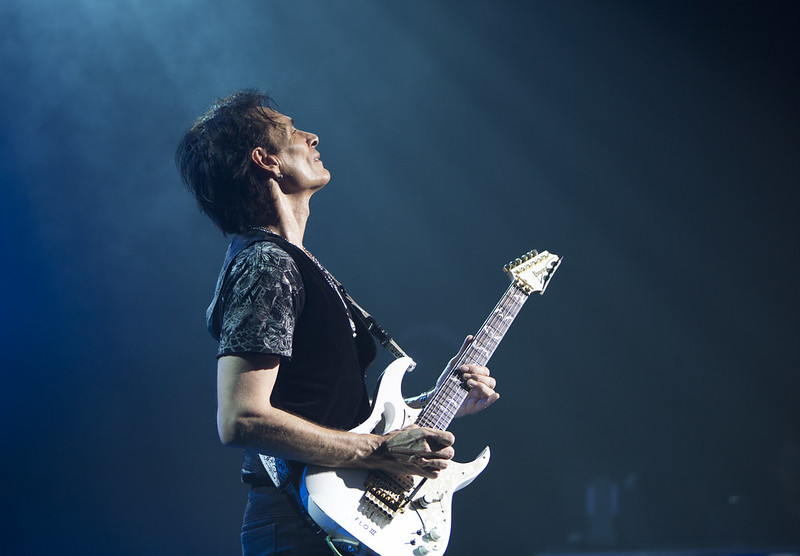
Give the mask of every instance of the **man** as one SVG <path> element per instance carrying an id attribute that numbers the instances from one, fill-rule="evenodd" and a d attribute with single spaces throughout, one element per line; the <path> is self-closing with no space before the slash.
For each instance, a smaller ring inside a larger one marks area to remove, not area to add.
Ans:
<path id="1" fill-rule="evenodd" d="M 219 101 L 184 134 L 175 157 L 184 182 L 195 196 L 201 208 L 224 233 L 234 235 L 208 313 L 209 330 L 220 342 L 218 357 L 218 433 L 223 444 L 245 448 L 243 480 L 253 485 L 245 512 L 242 533 L 243 554 L 330 554 L 325 541 L 313 532 L 290 499 L 271 483 L 257 454 L 265 454 L 289 460 L 296 484 L 303 464 L 310 463 L 330 467 L 357 467 L 435 478 L 454 455 L 452 433 L 414 426 L 382 435 L 348 433 L 370 414 L 364 379 L 366 367 L 375 356 L 375 345 L 363 321 L 333 278 L 303 246 L 311 196 L 327 184 L 331 176 L 319 157 L 317 135 L 296 129 L 291 119 L 275 110 L 272 101 L 262 93 L 248 89 Z M 494 390 L 495 382 L 485 367 L 470 365 L 461 368 L 470 392 L 458 415 L 473 413 L 493 403 L 499 396 Z"/>

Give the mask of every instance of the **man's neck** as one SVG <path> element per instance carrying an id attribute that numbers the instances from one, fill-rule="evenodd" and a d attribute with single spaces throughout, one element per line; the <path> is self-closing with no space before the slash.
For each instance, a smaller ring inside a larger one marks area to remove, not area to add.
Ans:
<path id="1" fill-rule="evenodd" d="M 275 224 L 267 227 L 268 230 L 279 235 L 290 242 L 303 249 L 303 241 L 306 224 L 310 214 L 310 209 L 309 205 L 310 195 L 297 196 L 295 195 L 284 195 L 279 192 L 277 197 L 275 206 L 277 215 L 277 220 Z"/>

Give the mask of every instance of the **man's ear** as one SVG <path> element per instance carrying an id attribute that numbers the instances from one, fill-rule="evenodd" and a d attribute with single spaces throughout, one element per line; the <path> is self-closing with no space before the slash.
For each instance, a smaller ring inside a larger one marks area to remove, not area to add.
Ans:
<path id="1" fill-rule="evenodd" d="M 276 179 L 281 175 L 279 162 L 277 157 L 268 153 L 263 147 L 255 147 L 251 153 L 251 159 L 255 165 L 265 171 L 268 175 L 274 179 Z"/>

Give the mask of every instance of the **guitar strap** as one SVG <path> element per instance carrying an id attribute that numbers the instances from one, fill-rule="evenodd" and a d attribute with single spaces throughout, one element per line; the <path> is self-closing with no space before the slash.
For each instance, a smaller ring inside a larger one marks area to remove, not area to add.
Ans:
<path id="1" fill-rule="evenodd" d="M 379 342 L 384 347 L 396 358 L 408 357 L 407 355 L 392 337 L 381 327 L 379 323 L 354 300 L 335 277 L 331 276 L 334 282 L 344 295 L 347 300 L 360 315 L 370 332 Z"/>

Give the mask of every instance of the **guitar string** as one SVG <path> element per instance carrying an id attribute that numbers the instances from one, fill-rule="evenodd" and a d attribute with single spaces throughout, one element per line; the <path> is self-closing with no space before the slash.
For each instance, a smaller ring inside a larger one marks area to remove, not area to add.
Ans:
<path id="1" fill-rule="evenodd" d="M 511 323 L 529 296 L 515 287 L 509 287 L 506 293 L 494 310 L 485 324 L 478 333 L 472 345 L 482 344 L 490 346 L 484 359 L 477 357 L 477 350 L 468 350 L 460 363 L 453 368 L 456 369 L 469 362 L 485 364 L 488 360 L 509 328 Z M 434 425 L 443 431 L 452 420 L 460 407 L 460 403 L 451 403 L 446 406 L 444 415 L 438 415 Z M 454 402 L 458 400 L 462 403 L 468 392 L 461 387 L 460 378 L 456 380 L 451 380 L 445 393 L 449 395 Z M 451 371 L 451 378 L 458 373 Z M 489 334 L 489 328 L 493 333 Z M 476 357 L 473 360 L 473 353 Z"/>
<path id="2" fill-rule="evenodd" d="M 478 354 L 476 349 L 468 349 L 446 379 L 447 381 L 434 398 L 431 405 L 432 411 L 427 415 L 435 417 L 431 425 L 443 430 L 454 416 L 460 406 L 467 393 L 461 386 L 461 380 L 457 376 L 457 370 L 461 365 L 478 362 L 481 358 L 472 356 Z M 510 287 L 484 325 L 477 334 L 472 346 L 488 343 L 490 347 L 489 354 L 493 352 L 499 343 L 493 336 L 505 334 L 502 324 L 507 321 L 501 314 L 508 311 L 510 307 L 514 317 L 518 312 L 522 303 L 517 295 L 509 295 L 509 293 L 516 293 L 517 288 Z M 444 406 L 440 402 L 440 398 L 448 399 L 452 402 Z M 491 335 L 487 333 L 487 328 L 491 328 L 496 334 Z M 437 412 L 436 408 L 444 410 L 444 414 Z M 505 326 L 506 331 L 509 326 Z M 498 322 L 501 326 L 497 326 Z"/>
<path id="3" fill-rule="evenodd" d="M 472 345 L 489 345 L 487 352 L 490 356 L 499 343 L 498 336 L 501 338 L 509 328 L 510 323 L 519 311 L 527 296 L 516 288 L 509 288 L 473 341 Z M 444 386 L 436 398 L 444 397 L 452 402 L 443 407 L 435 398 L 431 406 L 433 410 L 427 415 L 434 417 L 432 425 L 443 430 L 454 416 L 460 406 L 458 399 L 462 402 L 468 393 L 461 388 L 460 378 L 455 379 L 457 372 L 451 371 Z M 453 369 L 457 369 L 464 364 L 479 362 L 478 350 L 467 350 L 459 363 Z M 444 414 L 436 412 L 436 408 L 444 409 Z M 482 364 L 489 360 L 487 356 Z"/>
<path id="4" fill-rule="evenodd" d="M 486 357 L 482 360 L 476 347 L 468 348 L 449 373 L 442 386 L 434 394 L 417 422 L 423 426 L 430 426 L 443 430 L 449 425 L 460 407 L 468 392 L 461 387 L 461 381 L 457 369 L 465 364 L 486 363 L 509 328 L 511 323 L 516 316 L 527 299 L 528 295 L 512 284 L 507 290 L 487 320 L 476 335 L 471 346 L 480 346 L 485 352 Z M 443 399 L 450 402 L 446 404 L 442 403 Z"/>

